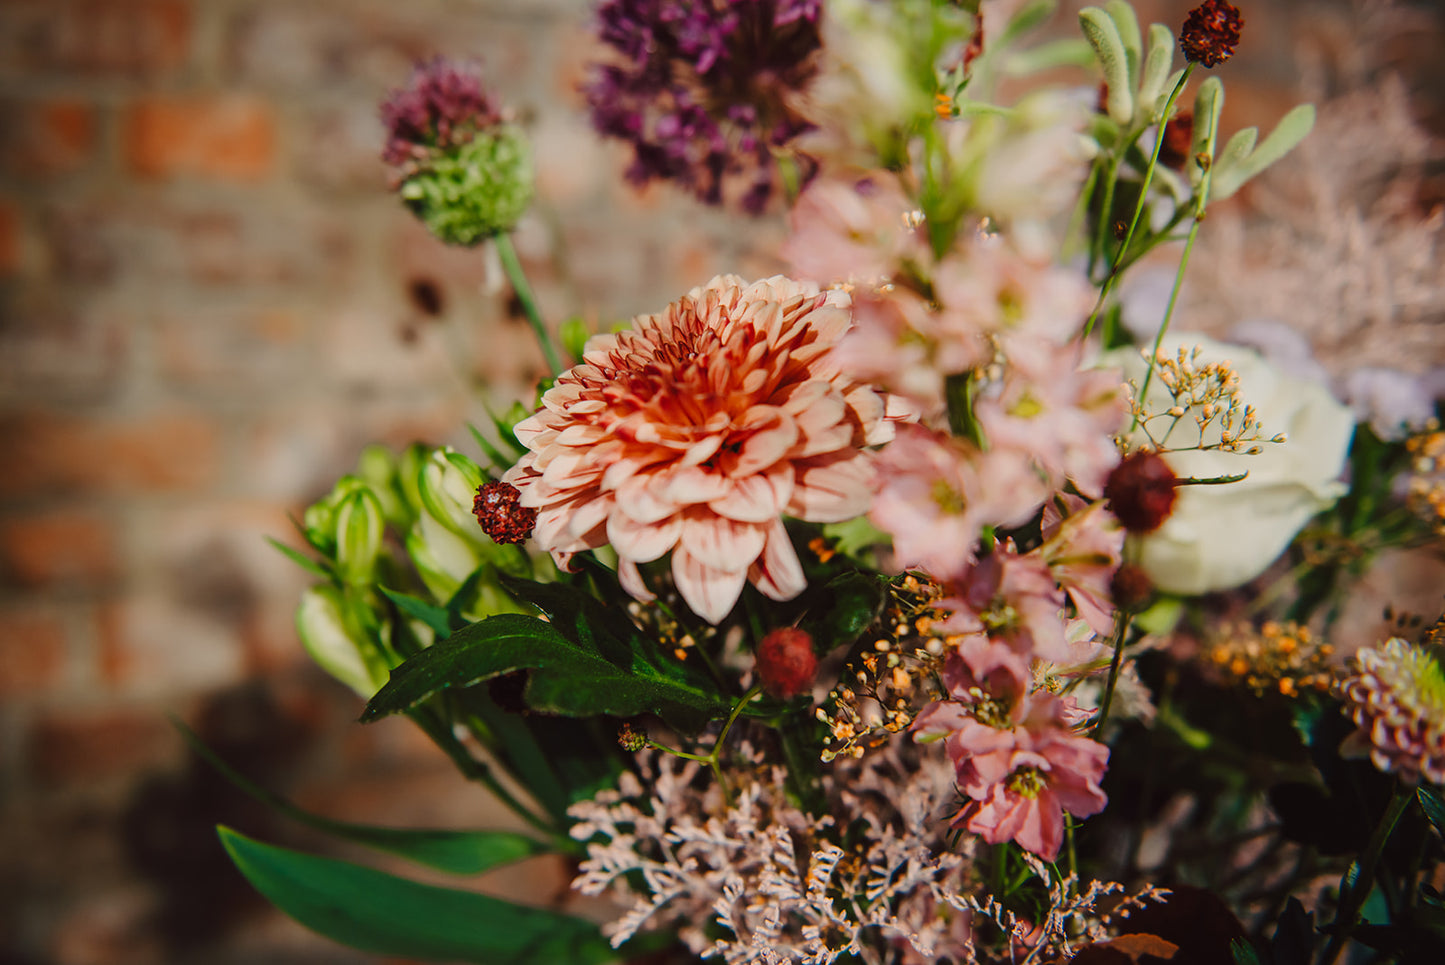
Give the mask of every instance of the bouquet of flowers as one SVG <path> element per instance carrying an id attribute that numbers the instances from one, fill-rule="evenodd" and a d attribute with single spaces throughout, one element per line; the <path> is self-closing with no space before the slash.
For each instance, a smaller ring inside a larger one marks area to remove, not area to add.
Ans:
<path id="1" fill-rule="evenodd" d="M 598 132 L 631 148 L 630 182 L 664 181 L 741 217 L 786 212 L 785 274 L 753 281 L 725 274 L 610 332 L 542 318 L 509 237 L 533 196 L 528 136 L 467 63 L 427 62 L 381 108 L 399 197 L 443 241 L 493 249 L 554 370 L 532 397 L 474 427 L 475 454 L 417 444 L 398 454 L 374 447 L 299 523 L 307 549 L 286 551 L 319 580 L 301 601 L 297 623 L 310 656 L 367 700 L 362 722 L 402 713 L 523 820 L 529 831 L 417 831 L 342 824 L 283 805 L 302 821 L 446 872 L 467 876 L 548 851 L 574 861 L 574 891 L 609 898 L 576 914 L 408 880 L 220 831 L 240 871 L 282 910 L 332 939 L 380 954 L 489 963 L 683 962 L 1311 962 L 1445 960 L 1445 627 L 1430 614 L 1391 613 L 1391 631 L 1367 639 L 1340 614 L 1386 550 L 1440 555 L 1445 534 L 1445 442 L 1428 397 L 1397 380 L 1351 410 L 1297 363 L 1309 353 L 1276 329 L 1262 352 L 1178 330 L 1190 312 L 1180 290 L 1207 213 L 1300 145 L 1315 121 L 1308 104 L 1287 112 L 1268 135 L 1219 129 L 1224 87 L 1212 73 L 1241 43 L 1242 14 L 1224 0 L 1206 0 L 1176 28 L 1140 24 L 1126 0 L 1082 9 L 1073 35 L 1031 43 L 1051 0 L 602 0 L 594 16 L 606 55 L 585 90 Z M 1129 279 L 1164 272 L 1157 298 Z"/>

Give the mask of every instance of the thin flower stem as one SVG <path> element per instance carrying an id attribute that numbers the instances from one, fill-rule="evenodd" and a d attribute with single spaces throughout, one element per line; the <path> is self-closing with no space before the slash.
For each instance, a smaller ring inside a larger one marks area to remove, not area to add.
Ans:
<path id="1" fill-rule="evenodd" d="M 1332 928 L 1333 933 L 1321 956 L 1321 965 L 1332 965 L 1348 942 L 1359 920 L 1360 912 L 1373 886 L 1373 881 L 1380 857 L 1393 829 L 1415 795 L 1413 788 L 1398 784 L 1392 801 L 1373 832 L 1365 850 L 1356 862 L 1357 876 L 1342 897 Z"/>
<path id="2" fill-rule="evenodd" d="M 553 839 L 568 840 L 559 834 L 558 828 L 537 815 L 498 781 L 487 764 L 476 759 L 458 739 L 447 722 L 438 716 L 426 711 L 416 711 L 409 715 L 436 745 L 448 755 L 463 776 L 482 785 L 508 808 L 533 827 Z"/>
<path id="3" fill-rule="evenodd" d="M 563 370 L 557 351 L 543 321 L 532 289 L 522 268 L 509 234 L 500 232 L 493 238 L 504 269 L 539 343 L 553 376 L 560 374 Z"/>
<path id="4" fill-rule="evenodd" d="M 723 791 L 725 800 L 731 805 L 732 799 L 729 786 L 720 766 L 720 754 L 725 741 L 731 729 L 744 707 L 762 692 L 762 685 L 755 685 L 741 697 L 734 706 L 709 754 L 705 755 L 694 754 L 677 750 L 647 738 L 647 745 L 677 757 L 708 764 Z"/>
<path id="5" fill-rule="evenodd" d="M 1098 740 L 1108 716 L 1121 667 L 1125 639 L 1132 619 L 1131 615 L 1121 610 L 1116 617 L 1116 626 L 1113 644 L 1113 653 L 1105 689 L 1100 701 L 1099 714 L 1091 731 L 1090 736 Z"/>
<path id="6" fill-rule="evenodd" d="M 1187 83 L 1194 66 L 1190 61 L 1171 91 L 1161 114 L 1159 129 L 1131 220 L 1122 243 L 1116 253 L 1108 275 L 1104 279 L 1096 304 L 1084 329 L 1085 338 L 1090 334 L 1115 283 L 1122 273 L 1123 263 L 1142 216 L 1169 122 L 1176 102 Z M 1106 208 L 1101 213 L 1101 223 L 1107 221 L 1109 212 Z M 1117 177 L 1117 162 L 1110 174 Z M 1108 196 L 1112 197 L 1112 183 L 1108 190 Z"/>

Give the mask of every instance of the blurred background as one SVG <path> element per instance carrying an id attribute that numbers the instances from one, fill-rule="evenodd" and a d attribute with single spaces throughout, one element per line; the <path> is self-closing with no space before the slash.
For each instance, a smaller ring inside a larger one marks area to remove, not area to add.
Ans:
<path id="1" fill-rule="evenodd" d="M 188 753 L 166 716 L 183 718 L 241 771 L 309 808 L 345 820 L 414 825 L 503 826 L 508 822 L 402 719 L 358 726 L 359 698 L 308 664 L 292 626 L 292 610 L 309 577 L 267 544 L 267 536 L 298 545 L 289 520 L 352 467 L 365 443 L 449 442 L 469 452 L 465 422 L 483 418 L 482 401 L 526 398 L 544 366 L 513 296 L 484 252 L 450 249 L 431 239 L 386 190 L 377 102 L 432 54 L 479 58 L 492 88 L 527 122 L 538 163 L 538 199 L 516 242 L 549 320 L 580 314 L 598 325 L 656 309 L 717 273 L 773 274 L 781 217 L 752 221 L 701 208 L 666 188 L 635 193 L 620 180 L 625 154 L 593 137 L 577 89 L 593 54 L 585 0 L 313 0 L 0 0 L 0 443 L 7 454 L 0 475 L 0 965 L 372 961 L 313 937 L 269 909 L 230 868 L 213 835 L 219 821 L 266 840 L 346 854 L 251 803 Z M 1270 125 L 1304 95 L 1326 103 L 1395 76 L 1407 137 L 1425 137 L 1414 203 L 1423 222 L 1441 203 L 1442 80 L 1445 40 L 1437 5 L 1282 1 L 1246 3 L 1242 51 L 1220 71 L 1228 90 L 1223 130 Z M 479 886 L 550 900 L 566 892 L 567 868 L 542 860 Z M 1397 365 L 1445 361 L 1437 313 L 1412 317 L 1423 348 Z M 1141 20 L 1179 26 L 1191 2 L 1137 2 Z M 1420 269 L 1427 297 L 1444 298 L 1437 257 Z M 1230 202 L 1246 225 L 1255 197 Z M 1066 2 L 1056 32 L 1074 23 Z"/>

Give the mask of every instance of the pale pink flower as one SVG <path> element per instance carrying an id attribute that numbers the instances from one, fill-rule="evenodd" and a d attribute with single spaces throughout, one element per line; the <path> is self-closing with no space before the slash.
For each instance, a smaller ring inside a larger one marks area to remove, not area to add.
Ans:
<path id="1" fill-rule="evenodd" d="M 854 295 L 855 327 L 844 337 L 837 351 L 838 362 L 849 374 L 912 402 L 919 415 L 930 419 L 943 413 L 945 406 L 944 382 L 948 375 L 964 373 L 991 360 L 993 352 L 983 333 L 945 330 L 940 317 L 924 298 L 909 290 L 900 288 L 885 292 L 861 290 Z"/>
<path id="2" fill-rule="evenodd" d="M 1345 741 L 1340 750 L 1346 757 L 1367 756 L 1379 770 L 1397 773 L 1404 782 L 1415 784 L 1423 778 L 1435 784 L 1445 784 L 1445 672 L 1442 668 L 1440 645 L 1415 646 L 1396 636 L 1375 647 L 1359 649 L 1354 656 L 1356 672 L 1342 683 L 1339 690 L 1346 703 L 1344 709 L 1358 728 Z"/>
<path id="3" fill-rule="evenodd" d="M 1078 615 L 1097 634 L 1109 634 L 1114 626 L 1114 608 L 1110 586 L 1113 575 L 1120 564 L 1125 532 L 1115 517 L 1105 510 L 1103 501 L 1090 504 L 1072 494 L 1059 494 L 1045 504 L 1042 525 L 1043 544 L 1037 550 L 1047 564 L 1054 578 L 1068 594 Z M 1061 506 L 1070 512 L 1067 517 L 1062 517 Z"/>
<path id="4" fill-rule="evenodd" d="M 504 478 L 522 491 L 521 504 L 539 510 L 534 538 L 564 566 L 571 554 L 608 543 L 617 551 L 623 586 L 640 599 L 649 595 L 637 566 L 672 553 L 671 570 L 677 590 L 696 614 L 715 624 L 728 614 L 748 580 L 771 599 L 790 600 L 806 586 L 802 569 L 782 522 L 782 513 L 813 522 L 842 521 L 868 511 L 874 474 L 865 446 L 885 442 L 893 432 L 880 394 L 842 374 L 829 352 L 850 326 L 849 297 L 779 276 L 750 284 L 734 276 L 720 276 L 656 314 L 638 317 L 630 330 L 590 339 L 582 362 L 557 378 L 537 413 L 516 427 L 517 438 L 531 450 Z"/>
<path id="5" fill-rule="evenodd" d="M 1019 526 L 1033 516 L 1046 493 L 1037 474 L 1022 455 L 1005 450 L 985 452 L 959 438 L 912 424 L 899 426 L 894 440 L 879 453 L 879 487 L 869 517 L 873 524 L 893 537 L 894 558 L 900 568 L 918 567 L 943 581 L 963 574 L 975 557 L 974 549 L 985 525 Z"/>
<path id="6" fill-rule="evenodd" d="M 1128 407 L 1118 370 L 1080 369 L 1082 346 L 1064 347 L 1043 339 L 1018 337 L 1009 343 L 1007 371 L 999 394 L 979 401 L 975 411 L 991 445 L 1028 452 L 1049 475 L 1055 488 L 1062 488 L 1065 480 L 1073 481 L 1080 491 L 1093 497 L 1101 491 L 1105 479 L 1120 457 L 1112 437 L 1124 428 Z"/>
<path id="7" fill-rule="evenodd" d="M 1081 272 L 1036 261 L 1018 252 L 1002 235 L 977 234 L 944 257 L 933 270 L 933 289 L 940 305 L 944 328 L 957 334 L 984 333 L 1006 340 L 1019 336 L 1044 339 L 1061 344 L 1069 341 L 1080 329 L 1090 310 L 1094 292 Z"/>
<path id="8" fill-rule="evenodd" d="M 790 214 L 791 233 L 781 250 L 797 275 L 822 283 L 847 282 L 871 285 L 890 280 L 905 255 L 922 249 L 917 230 L 907 219 L 912 206 L 893 174 L 886 171 L 865 171 L 848 178 L 836 176 L 814 179 L 799 197 Z"/>
<path id="9" fill-rule="evenodd" d="M 1101 811 L 1107 800 L 1100 787 L 1109 754 L 1107 747 L 1072 732 L 1080 712 L 1072 699 L 1029 689 L 1027 661 L 1006 644 L 973 636 L 963 641 L 945 664 L 944 681 L 951 699 L 933 702 L 920 713 L 913 726 L 916 739 L 927 741 L 942 738 L 956 771 L 959 788 L 968 799 L 952 820 L 994 844 L 1009 840 L 1049 861 L 1057 855 L 1062 838 L 1064 812 L 1084 817 Z"/>

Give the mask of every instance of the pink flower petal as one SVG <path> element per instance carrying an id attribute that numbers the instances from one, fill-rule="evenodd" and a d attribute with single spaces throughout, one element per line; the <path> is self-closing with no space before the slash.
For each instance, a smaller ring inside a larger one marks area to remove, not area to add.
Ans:
<path id="1" fill-rule="evenodd" d="M 710 623 L 716 624 L 726 617 L 735 604 L 747 579 L 746 571 L 726 571 L 715 569 L 696 559 L 680 546 L 672 555 L 672 570 L 675 585 L 683 599 L 694 613 Z"/>

